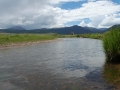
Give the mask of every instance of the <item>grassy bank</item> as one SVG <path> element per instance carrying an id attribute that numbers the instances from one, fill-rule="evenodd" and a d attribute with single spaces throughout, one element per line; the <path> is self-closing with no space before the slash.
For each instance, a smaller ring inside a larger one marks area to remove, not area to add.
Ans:
<path id="1" fill-rule="evenodd" d="M 30 42 L 38 41 L 49 40 L 51 40 L 57 38 L 53 35 L 45 34 L 47 35 L 35 34 L 0 34 L 0 45 L 9 44 L 13 43 L 17 43 Z"/>
<path id="2" fill-rule="evenodd" d="M 103 34 L 99 34 L 97 33 L 95 34 L 79 34 L 69 35 L 65 35 L 55 34 L 56 37 L 61 38 L 87 38 L 98 39 L 102 39 L 104 35 Z"/>
<path id="3" fill-rule="evenodd" d="M 117 27 L 114 29 L 109 31 L 104 34 L 103 43 L 104 50 L 106 54 L 107 60 L 109 62 L 120 62 L 120 28 L 118 27 Z"/>
<path id="4" fill-rule="evenodd" d="M 102 39 L 103 38 L 103 34 L 96 33 L 94 34 L 80 34 L 75 36 L 78 37 L 87 38 L 98 39 Z"/>
<path id="5" fill-rule="evenodd" d="M 47 40 L 51 40 L 57 38 L 77 38 L 75 37 L 80 38 L 90 38 L 99 39 L 104 36 L 101 35 L 103 34 L 81 34 L 75 35 L 77 34 L 73 35 L 67 35 L 53 34 L 0 34 L 0 45 L 4 45 L 9 44 L 16 43 L 31 42 L 38 41 Z"/>

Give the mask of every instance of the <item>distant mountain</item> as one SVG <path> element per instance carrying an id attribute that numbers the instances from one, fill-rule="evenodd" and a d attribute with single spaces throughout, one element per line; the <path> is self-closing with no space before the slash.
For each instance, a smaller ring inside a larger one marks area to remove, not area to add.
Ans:
<path id="1" fill-rule="evenodd" d="M 70 33 L 78 34 L 91 33 L 97 33 L 94 31 L 90 30 L 90 29 L 79 26 L 75 25 L 76 26 L 67 27 L 59 28 L 45 29 L 46 30 L 40 29 L 36 29 L 36 31 L 41 32 L 45 32 L 43 33 L 47 32 L 52 33 L 65 34 L 72 34 Z"/>
<path id="2" fill-rule="evenodd" d="M 27 30 L 23 28 L 24 27 L 19 26 L 15 26 L 7 29 L 12 30 Z"/>
<path id="3" fill-rule="evenodd" d="M 98 29 L 104 31 L 108 29 L 109 28 L 100 28 Z"/>
<path id="4" fill-rule="evenodd" d="M 102 33 L 101 30 L 95 28 L 87 27 L 83 27 L 75 25 L 75 26 L 68 27 L 56 28 L 46 29 L 48 28 L 38 29 L 30 30 L 26 30 L 23 28 L 19 26 L 10 28 L 8 29 L 1 30 L 2 32 L 9 33 L 51 33 L 66 34 L 72 34 L 70 33 L 78 34 L 93 33 Z"/>
<path id="5" fill-rule="evenodd" d="M 102 33 L 102 30 L 100 29 L 95 28 L 91 27 L 84 27 L 84 28 L 89 30 L 95 33 Z"/>

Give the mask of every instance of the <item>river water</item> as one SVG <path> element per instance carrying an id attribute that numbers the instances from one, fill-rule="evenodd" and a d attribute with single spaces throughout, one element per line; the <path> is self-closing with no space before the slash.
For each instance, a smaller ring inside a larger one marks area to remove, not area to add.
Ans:
<path id="1" fill-rule="evenodd" d="M 111 88 L 107 83 L 106 84 L 102 76 L 103 67 L 105 63 L 105 55 L 102 48 L 102 42 L 99 40 L 92 39 L 76 38 L 62 38 L 64 39 L 54 42 L 44 43 L 18 47 L 0 49 L 0 90 L 112 90 L 112 86 Z"/>

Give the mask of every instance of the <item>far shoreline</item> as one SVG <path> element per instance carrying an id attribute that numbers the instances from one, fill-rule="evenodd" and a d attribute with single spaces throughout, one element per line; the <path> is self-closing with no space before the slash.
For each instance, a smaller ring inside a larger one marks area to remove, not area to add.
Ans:
<path id="1" fill-rule="evenodd" d="M 61 40 L 60 38 L 55 38 L 57 39 L 45 40 L 36 41 L 22 42 L 14 43 L 4 44 L 0 45 L 0 49 L 6 48 L 19 47 L 29 45 L 39 44 L 46 43 L 55 42 Z"/>

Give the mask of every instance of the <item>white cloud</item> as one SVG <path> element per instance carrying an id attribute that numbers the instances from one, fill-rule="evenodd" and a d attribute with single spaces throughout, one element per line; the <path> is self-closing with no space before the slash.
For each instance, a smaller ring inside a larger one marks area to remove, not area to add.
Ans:
<path id="1" fill-rule="evenodd" d="M 111 26 L 116 24 L 120 24 L 120 15 L 119 14 L 117 15 L 118 14 L 115 14 L 111 15 L 106 15 L 106 16 L 103 20 L 99 25 L 99 29 L 100 28 L 106 27 L 107 28 Z"/>
<path id="2" fill-rule="evenodd" d="M 78 21 L 85 18 L 89 18 L 91 21 L 91 25 L 96 26 L 94 27 L 98 27 L 99 23 L 101 23 L 101 22 L 105 17 L 105 15 L 110 15 L 116 13 L 120 11 L 120 5 L 117 5 L 110 1 L 99 1 L 95 2 L 91 2 L 83 4 L 82 7 L 77 9 L 71 10 L 66 14 L 63 14 L 70 19 L 66 20 L 67 22 L 71 21 L 70 22 L 74 20 Z"/>
<path id="3" fill-rule="evenodd" d="M 95 27 L 90 23 L 86 25 L 88 25 L 88 27 Z"/>
<path id="4" fill-rule="evenodd" d="M 83 21 L 78 25 L 81 26 L 86 27 L 88 25 Z"/>
<path id="5" fill-rule="evenodd" d="M 92 2 L 97 0 L 88 0 L 88 2 Z"/>
<path id="6" fill-rule="evenodd" d="M 62 2 L 74 2 L 85 1 L 83 0 L 51 0 L 47 1 L 50 2 L 52 4 L 58 4 Z"/>
<path id="7" fill-rule="evenodd" d="M 71 22 L 74 21 L 80 21 L 86 19 L 84 18 L 88 18 L 92 21 L 86 26 L 103 27 L 108 25 L 109 26 L 116 23 L 120 23 L 119 22 L 120 17 L 117 17 L 118 15 L 119 10 L 120 12 L 120 5 L 118 5 L 114 3 L 110 0 L 97 0 L 93 2 L 87 2 L 83 4 L 82 3 L 82 7 L 75 9 L 70 10 L 60 9 L 62 8 L 55 6 L 54 8 L 54 4 L 58 4 L 64 2 L 72 2 L 85 1 L 83 0 L 33 0 L 18 0 L 20 1 L 13 0 L 7 1 L 9 0 L 0 0 L 0 27 L 3 28 L 4 28 L 16 25 L 20 25 L 25 27 L 29 29 L 38 28 L 42 28 L 47 27 L 45 28 L 58 27 L 63 27 L 65 23 Z M 110 18 L 114 23 L 107 23 L 107 22 Z M 113 15 L 113 20 L 110 16 Z M 108 17 L 104 16 L 107 15 L 110 17 Z M 83 21 L 81 24 L 83 23 L 84 25 Z M 116 14 L 117 16 L 115 16 Z"/>
<path id="8" fill-rule="evenodd" d="M 90 23 L 86 24 L 83 20 L 78 26 L 87 27 L 95 27 Z"/>

